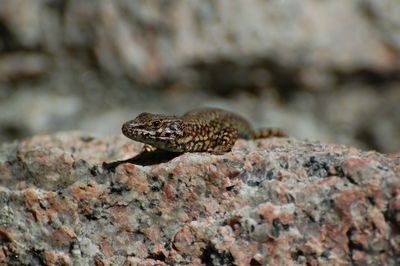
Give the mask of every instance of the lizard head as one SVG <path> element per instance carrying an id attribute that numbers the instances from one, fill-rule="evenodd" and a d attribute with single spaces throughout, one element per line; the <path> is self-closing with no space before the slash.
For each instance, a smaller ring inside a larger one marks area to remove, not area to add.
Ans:
<path id="1" fill-rule="evenodd" d="M 175 116 L 169 116 L 157 114 L 142 113 L 135 118 L 135 119 L 125 122 L 122 127 L 122 133 L 127 137 L 133 140 L 148 144 L 160 149 L 169 150 L 171 151 L 176 150 L 176 140 L 184 135 L 184 129 L 182 120 Z"/>

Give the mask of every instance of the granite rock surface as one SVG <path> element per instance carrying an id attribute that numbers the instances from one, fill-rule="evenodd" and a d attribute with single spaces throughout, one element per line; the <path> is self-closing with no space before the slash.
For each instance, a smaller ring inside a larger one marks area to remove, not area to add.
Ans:
<path id="1" fill-rule="evenodd" d="M 386 155 L 339 145 L 292 139 L 269 139 L 253 141 L 238 140 L 231 152 L 218 156 L 205 153 L 185 153 L 165 163 L 143 166 L 126 163 L 107 170 L 102 168 L 102 163 L 132 157 L 140 151 L 142 145 L 121 137 L 99 138 L 78 132 L 43 135 L 3 145 L 0 149 L 0 264 L 22 265 L 168 265 L 400 265 L 400 154 Z"/>
<path id="2" fill-rule="evenodd" d="M 286 128 L 298 138 L 311 138 L 385 152 L 400 151 L 400 54 L 400 6 L 397 0 L 335 0 L 327 1 L 313 0 L 293 1 L 271 0 L 209 0 L 139 1 L 125 0 L 103 1 L 57 0 L 0 0 L 0 143 L 46 132 L 76 129 L 117 135 L 121 122 L 144 111 L 179 114 L 200 106 L 210 105 L 243 113 L 254 121 Z"/>

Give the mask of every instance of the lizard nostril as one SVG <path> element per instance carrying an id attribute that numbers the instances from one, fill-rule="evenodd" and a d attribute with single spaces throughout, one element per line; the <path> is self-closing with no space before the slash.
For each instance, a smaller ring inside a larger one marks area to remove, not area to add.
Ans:
<path id="1" fill-rule="evenodd" d="M 122 132 L 126 137 L 129 132 L 129 125 L 128 127 L 127 123 L 124 123 L 122 127 Z"/>

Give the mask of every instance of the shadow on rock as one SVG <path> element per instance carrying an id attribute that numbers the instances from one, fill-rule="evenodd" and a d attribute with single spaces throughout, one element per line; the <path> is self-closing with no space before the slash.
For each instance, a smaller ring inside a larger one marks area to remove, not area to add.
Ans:
<path id="1" fill-rule="evenodd" d="M 158 164 L 162 163 L 167 162 L 184 153 L 176 152 L 170 152 L 166 151 L 156 150 L 157 151 L 143 152 L 131 158 L 124 160 L 117 161 L 106 163 L 108 162 L 103 162 L 103 166 L 102 164 L 103 169 L 110 171 L 114 171 L 116 167 L 120 165 L 120 164 L 129 163 L 137 165 L 145 166 Z"/>

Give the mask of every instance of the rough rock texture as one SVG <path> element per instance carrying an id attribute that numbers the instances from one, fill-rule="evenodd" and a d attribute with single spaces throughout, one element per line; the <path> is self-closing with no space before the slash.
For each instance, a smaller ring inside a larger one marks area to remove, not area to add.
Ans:
<path id="1" fill-rule="evenodd" d="M 219 156 L 202 153 L 184 154 L 166 163 L 149 166 L 121 165 L 113 171 L 102 170 L 101 163 L 131 157 L 140 150 L 141 145 L 121 137 L 99 138 L 79 133 L 62 133 L 54 135 L 45 135 L 3 145 L 0 152 L 0 263 L 12 265 L 26 264 L 37 265 L 65 264 L 70 265 L 301 265 L 400 265 L 400 155 L 385 155 L 337 145 L 291 139 L 274 139 L 251 141 L 238 140 L 232 152 Z"/>
<path id="2" fill-rule="evenodd" d="M 331 0 L 327 1 L 313 0 L 293 1 L 271 0 L 209 0 L 138 1 L 126 0 L 103 1 L 59 0 L 0 0 L 0 142 L 48 131 L 79 129 L 104 132 L 117 131 L 124 119 L 145 110 L 181 114 L 191 108 L 212 103 L 217 106 L 245 112 L 247 116 L 288 128 L 292 135 L 308 137 L 388 152 L 400 151 L 400 113 L 398 104 L 400 97 L 400 21 L 398 0 Z M 219 96 L 236 96 L 231 102 Z"/>

